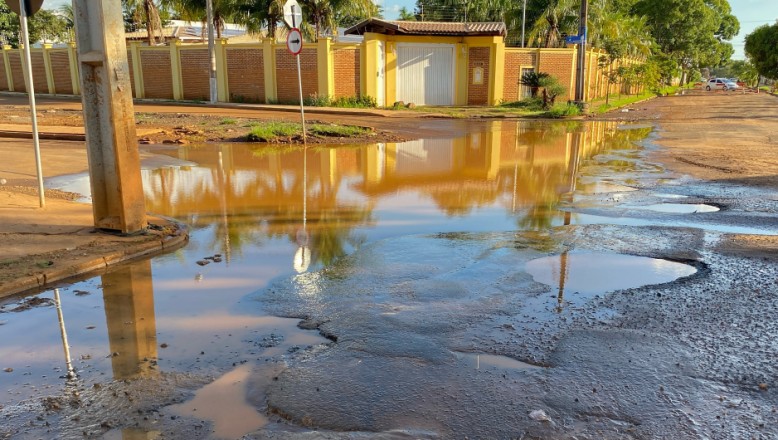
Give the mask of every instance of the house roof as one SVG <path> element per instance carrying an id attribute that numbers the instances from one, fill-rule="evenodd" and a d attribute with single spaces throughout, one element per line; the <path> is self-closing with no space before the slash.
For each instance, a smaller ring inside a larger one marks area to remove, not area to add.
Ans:
<path id="1" fill-rule="evenodd" d="M 345 31 L 345 35 L 360 35 L 369 32 L 391 35 L 428 35 L 451 36 L 504 36 L 508 33 L 504 22 L 437 22 L 415 21 L 390 21 L 374 18 L 370 18 L 355 25 Z"/>

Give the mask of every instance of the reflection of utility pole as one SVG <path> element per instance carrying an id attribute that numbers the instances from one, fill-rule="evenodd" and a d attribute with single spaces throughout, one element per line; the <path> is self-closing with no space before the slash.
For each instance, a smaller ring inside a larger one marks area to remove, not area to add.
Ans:
<path id="1" fill-rule="evenodd" d="M 114 378 L 123 379 L 154 372 L 151 363 L 157 359 L 157 343 L 151 265 L 150 259 L 125 266 L 102 275 L 103 294 Z"/>
<path id="2" fill-rule="evenodd" d="M 557 300 L 557 306 L 556 311 L 561 314 L 564 302 L 564 296 L 565 284 L 567 280 L 568 252 L 566 249 L 560 256 L 560 271 L 558 291 Z"/>
<path id="3" fill-rule="evenodd" d="M 310 264 L 311 256 L 311 252 L 309 246 L 309 238 L 307 230 L 307 150 L 307 146 L 303 146 L 303 151 L 304 155 L 303 160 L 303 215 L 302 230 L 297 231 L 296 238 L 298 249 L 295 254 L 293 264 L 295 270 L 299 273 L 306 272 Z"/>
<path id="4" fill-rule="evenodd" d="M 61 302 L 59 289 L 54 289 L 54 297 L 60 329 L 66 363 L 67 373 L 67 378 L 72 379 L 76 377 L 75 371 L 72 365 L 72 359 L 70 353 L 69 345 L 61 306 Z"/>
<path id="5" fill-rule="evenodd" d="M 226 264 L 229 265 L 231 257 L 231 247 L 229 231 L 230 226 L 229 221 L 229 217 L 227 214 L 227 204 L 226 195 L 229 188 L 226 181 L 226 174 L 224 167 L 223 152 L 220 150 L 218 154 L 219 175 L 220 187 L 220 205 L 222 216 L 222 221 L 224 229 L 224 245 L 223 250 Z"/>

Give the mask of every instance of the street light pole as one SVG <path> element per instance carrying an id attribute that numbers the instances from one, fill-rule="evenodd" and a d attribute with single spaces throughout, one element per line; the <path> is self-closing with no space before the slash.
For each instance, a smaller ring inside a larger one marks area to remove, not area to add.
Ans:
<path id="1" fill-rule="evenodd" d="M 522 24 L 522 28 L 521 47 L 524 48 L 525 46 L 525 32 L 526 12 L 526 8 L 527 0 L 523 0 Z"/>
<path id="2" fill-rule="evenodd" d="M 578 46 L 578 56 L 576 82 L 575 99 L 576 103 L 583 109 L 585 105 L 585 96 L 586 50 L 588 10 L 588 0 L 582 0 L 581 3 L 579 28 L 578 35 L 580 39 L 580 42 Z"/>

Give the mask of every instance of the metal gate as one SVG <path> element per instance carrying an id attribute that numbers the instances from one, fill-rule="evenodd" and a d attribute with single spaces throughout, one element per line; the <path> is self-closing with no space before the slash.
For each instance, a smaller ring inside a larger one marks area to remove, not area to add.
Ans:
<path id="1" fill-rule="evenodd" d="M 396 89 L 398 101 L 420 105 L 454 105 L 454 46 L 441 44 L 427 44 L 397 43 L 397 78 Z"/>

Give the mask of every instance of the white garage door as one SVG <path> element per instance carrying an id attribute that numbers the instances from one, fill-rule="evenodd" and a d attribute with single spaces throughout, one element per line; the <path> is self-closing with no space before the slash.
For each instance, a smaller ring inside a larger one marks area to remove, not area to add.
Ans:
<path id="1" fill-rule="evenodd" d="M 454 105 L 454 46 L 437 44 L 433 45 L 409 44 L 397 44 L 397 81 L 396 88 L 398 101 L 420 105 Z"/>

